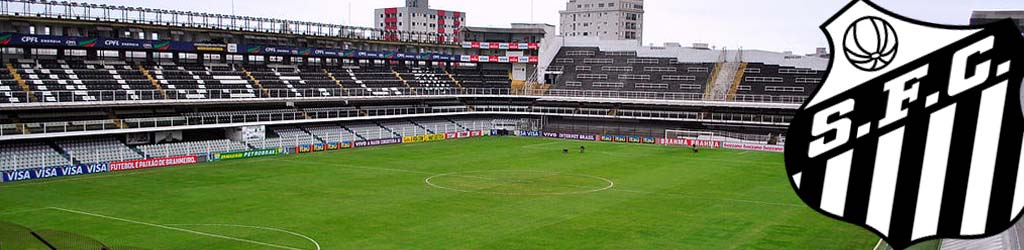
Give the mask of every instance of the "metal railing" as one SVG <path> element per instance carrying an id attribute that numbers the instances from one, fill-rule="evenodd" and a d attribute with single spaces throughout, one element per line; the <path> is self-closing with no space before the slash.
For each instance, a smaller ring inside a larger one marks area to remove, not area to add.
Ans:
<path id="1" fill-rule="evenodd" d="M 206 114 L 198 113 L 172 117 L 134 118 L 123 119 L 116 122 L 112 120 L 100 120 L 57 122 L 10 124 L 0 124 L 0 134 L 0 138 L 21 135 L 17 130 L 29 131 L 33 134 L 41 134 L 155 128 L 172 128 L 205 125 L 231 125 L 235 124 L 298 121 L 312 123 L 320 121 L 335 121 L 346 118 L 365 117 L 391 117 L 405 115 L 484 113 L 482 114 L 510 114 L 559 115 L 616 118 L 674 120 L 751 124 L 787 125 L 792 118 L 787 116 L 752 114 L 730 114 L 698 112 L 672 111 L 619 110 L 616 115 L 609 115 L 610 109 L 586 108 L 517 106 L 497 105 L 473 105 L 474 112 L 463 106 L 435 107 L 418 106 L 414 107 L 353 109 L 321 110 L 305 112 L 296 111 L 226 114 L 218 113 Z"/>
<path id="2" fill-rule="evenodd" d="M 370 90 L 362 88 L 354 88 L 342 89 L 338 88 L 326 89 L 316 89 L 305 88 L 301 89 L 245 89 L 166 89 L 162 91 L 153 89 L 143 90 L 100 90 L 52 91 L 35 91 L 31 94 L 24 92 L 7 92 L 11 95 L 4 100 L 13 98 L 18 100 L 22 103 L 96 103 L 126 101 L 194 100 L 241 100 L 264 99 L 314 99 L 352 97 L 384 97 L 407 96 L 443 96 L 466 95 L 511 95 L 510 88 L 469 88 L 461 89 L 457 88 L 437 89 L 401 89 L 384 91 L 379 89 Z M 18 103 L 5 103 L 0 105 L 15 105 Z M 34 95 L 35 99 L 29 97 Z"/>
<path id="3" fill-rule="evenodd" d="M 158 25 L 197 28 L 289 34 L 371 40 L 393 40 L 413 42 L 449 44 L 457 44 L 455 35 L 430 32 L 416 32 L 394 31 L 373 28 L 269 18 L 216 14 L 126 6 L 118 6 L 102 4 L 93 4 L 81 2 L 20 0 L 0 0 L 0 15 L 13 16 L 26 16 L 48 18 Z"/>
<path id="4" fill-rule="evenodd" d="M 706 101 L 700 93 L 620 91 L 551 89 L 542 95 L 532 95 L 528 93 L 514 92 L 509 88 L 484 88 L 402 89 L 390 90 L 355 88 L 339 89 L 341 88 L 321 89 L 302 88 L 302 89 L 207 89 L 119 90 L 33 91 L 34 99 L 29 93 L 17 91 L 6 92 L 11 95 L 3 100 L 16 99 L 19 103 L 2 103 L 0 106 L 16 107 L 20 103 L 88 103 L 103 104 L 107 102 L 182 100 L 205 101 L 230 100 L 283 100 L 322 99 L 355 97 L 450 96 L 482 95 L 505 96 L 515 95 L 520 96 L 620 99 L 719 102 L 723 101 Z M 799 104 L 805 101 L 807 97 L 799 96 L 737 95 L 734 103 Z"/>
<path id="5" fill-rule="evenodd" d="M 572 97 L 595 98 L 634 99 L 657 100 L 701 101 L 706 101 L 702 93 L 661 92 L 625 91 L 586 90 L 552 89 L 545 93 L 546 96 Z M 755 103 L 771 103 L 794 104 L 800 104 L 804 102 L 807 97 L 799 96 L 781 96 L 759 95 L 736 95 L 736 100 L 732 102 Z"/>

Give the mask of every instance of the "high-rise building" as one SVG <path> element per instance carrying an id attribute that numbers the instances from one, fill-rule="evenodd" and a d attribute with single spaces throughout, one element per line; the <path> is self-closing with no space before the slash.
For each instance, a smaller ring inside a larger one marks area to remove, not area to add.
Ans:
<path id="1" fill-rule="evenodd" d="M 399 31 L 429 34 L 443 34 L 437 39 L 445 39 L 449 42 L 456 42 L 459 31 L 464 25 L 466 16 L 464 12 L 429 9 L 429 0 L 407 0 L 405 7 L 387 8 L 375 9 L 374 23 L 375 28 L 387 31 Z"/>
<path id="2" fill-rule="evenodd" d="M 976 25 L 985 24 L 1009 18 L 1013 20 L 1017 25 L 1023 34 L 1024 32 L 1024 10 L 986 10 L 982 11 L 973 11 L 970 21 L 970 25 Z"/>
<path id="3" fill-rule="evenodd" d="M 561 17 L 560 24 L 560 32 L 562 36 L 571 37 L 596 37 L 602 40 L 635 40 L 639 43 L 642 43 L 643 21 L 643 0 L 569 0 L 566 5 L 566 9 L 560 12 Z"/>

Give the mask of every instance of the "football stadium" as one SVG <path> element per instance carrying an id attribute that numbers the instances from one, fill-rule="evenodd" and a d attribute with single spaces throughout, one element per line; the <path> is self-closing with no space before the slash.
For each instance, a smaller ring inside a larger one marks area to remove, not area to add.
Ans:
<path id="1" fill-rule="evenodd" d="M 62 1 L 0 0 L 0 171 L 0 249 L 806 249 L 883 249 L 885 244 L 871 232 L 824 216 L 805 205 L 792 190 L 783 158 L 788 122 L 825 77 L 830 55 L 826 48 L 814 54 L 716 48 L 708 44 L 642 46 L 643 0 L 568 0 L 559 25 L 516 22 L 505 28 L 467 26 L 465 11 L 431 9 L 426 0 L 407 1 L 406 6 L 374 9 L 374 28 L 240 15 Z M 582 23 L 622 23 L 610 28 Z M 920 249 L 938 249 L 931 242 Z"/>

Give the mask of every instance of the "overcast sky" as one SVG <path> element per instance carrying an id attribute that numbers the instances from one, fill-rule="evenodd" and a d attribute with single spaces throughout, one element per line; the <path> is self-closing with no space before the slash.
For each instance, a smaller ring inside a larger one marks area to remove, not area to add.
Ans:
<path id="1" fill-rule="evenodd" d="M 827 47 L 827 41 L 817 27 L 849 1 L 841 0 L 646 0 L 643 44 L 677 42 L 687 45 L 698 42 L 711 44 L 718 47 L 757 49 L 811 53 L 817 47 Z M 252 16 L 353 25 L 369 27 L 373 26 L 373 9 L 404 6 L 404 0 L 234 0 L 234 14 Z M 431 8 L 466 12 L 468 26 L 508 27 L 512 22 L 534 22 L 558 25 L 558 11 L 565 8 L 565 0 L 431 0 Z M 972 10 L 1013 9 L 1024 9 L 1024 0 L 875 0 L 883 7 L 916 19 L 945 24 L 967 24 Z M 94 0 L 86 2 L 94 3 L 228 14 L 232 13 L 232 0 Z"/>

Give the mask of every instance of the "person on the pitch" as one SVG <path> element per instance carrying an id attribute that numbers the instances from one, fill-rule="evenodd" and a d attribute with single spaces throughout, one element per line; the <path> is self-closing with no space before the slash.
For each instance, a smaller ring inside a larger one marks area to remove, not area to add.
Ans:
<path id="1" fill-rule="evenodd" d="M 699 147 L 698 149 L 697 143 L 692 143 L 692 149 L 694 153 L 699 153 Z"/>
<path id="2" fill-rule="evenodd" d="M 580 153 L 584 153 L 585 149 L 584 145 L 581 145 L 579 149 L 580 151 Z"/>

